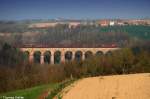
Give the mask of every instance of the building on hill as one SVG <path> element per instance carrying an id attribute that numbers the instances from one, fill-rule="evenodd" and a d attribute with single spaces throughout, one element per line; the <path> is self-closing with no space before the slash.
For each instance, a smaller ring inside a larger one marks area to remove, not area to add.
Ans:
<path id="1" fill-rule="evenodd" d="M 116 25 L 115 24 L 115 21 L 110 21 L 109 25 L 112 26 Z"/>
<path id="2" fill-rule="evenodd" d="M 109 20 L 101 20 L 97 23 L 101 26 L 109 26 L 110 22 Z"/>

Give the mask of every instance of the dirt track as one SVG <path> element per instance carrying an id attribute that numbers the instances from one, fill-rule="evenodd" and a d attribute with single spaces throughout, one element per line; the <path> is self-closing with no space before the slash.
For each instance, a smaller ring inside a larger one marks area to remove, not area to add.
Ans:
<path id="1" fill-rule="evenodd" d="M 86 78 L 79 81 L 75 84 L 75 86 L 70 89 L 67 93 L 63 95 L 63 99 L 150 99 L 150 72 L 148 75 L 148 73 L 146 74 L 140 74 L 124 75 L 110 76 L 98 77 Z"/>

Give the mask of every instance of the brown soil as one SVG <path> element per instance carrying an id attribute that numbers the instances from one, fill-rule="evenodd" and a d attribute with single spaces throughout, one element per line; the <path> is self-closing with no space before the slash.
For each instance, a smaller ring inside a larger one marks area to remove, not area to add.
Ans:
<path id="1" fill-rule="evenodd" d="M 81 80 L 76 83 L 74 87 L 71 88 L 68 92 L 63 95 L 63 99 L 150 99 L 150 73 L 146 73 L 144 74 L 139 74 L 121 75 L 112 76 L 96 77 L 86 78 Z"/>

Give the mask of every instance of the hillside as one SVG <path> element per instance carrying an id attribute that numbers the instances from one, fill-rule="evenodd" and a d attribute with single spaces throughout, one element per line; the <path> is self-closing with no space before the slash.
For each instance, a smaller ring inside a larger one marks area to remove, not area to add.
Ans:
<path id="1" fill-rule="evenodd" d="M 39 28 L 29 28 L 29 27 L 33 22 L 0 22 L 0 37 L 1 41 L 8 42 L 10 42 L 14 44 L 22 43 L 25 44 L 29 43 L 46 44 L 54 44 L 71 45 L 80 44 L 83 46 L 93 45 L 98 46 L 95 44 L 110 44 L 114 43 L 121 47 L 124 46 L 130 45 L 130 43 L 145 41 L 149 41 L 150 39 L 150 26 L 138 25 L 115 26 L 110 26 L 104 27 L 93 25 L 82 25 L 78 26 L 75 28 L 69 28 L 68 25 L 56 25 L 55 27 Z"/>

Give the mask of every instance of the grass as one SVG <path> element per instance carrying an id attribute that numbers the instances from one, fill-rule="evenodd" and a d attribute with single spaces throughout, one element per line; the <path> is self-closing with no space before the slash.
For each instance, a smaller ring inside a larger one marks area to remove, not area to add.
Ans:
<path id="1" fill-rule="evenodd" d="M 58 84 L 50 93 L 46 99 L 52 99 L 57 95 L 58 95 L 57 98 L 58 99 L 62 99 L 62 96 L 59 94 L 57 93 L 60 93 L 63 89 L 71 84 L 75 81 L 77 80 L 74 79 L 70 79 L 72 80 L 67 80 Z"/>
<path id="2" fill-rule="evenodd" d="M 2 97 L 4 96 L 11 97 L 16 97 L 14 96 L 20 97 L 24 97 L 24 99 L 38 99 L 39 96 L 46 90 L 50 89 L 52 90 L 46 99 L 51 99 L 57 95 L 58 93 L 62 91 L 62 89 L 74 82 L 76 80 L 66 80 L 66 81 L 59 83 L 55 83 L 51 84 L 53 83 L 50 84 L 37 86 L 35 87 L 24 89 L 10 92 L 2 93 L 0 95 L 0 99 L 6 99 Z M 61 99 L 62 97 L 58 95 L 58 99 Z"/>
<path id="3" fill-rule="evenodd" d="M 52 89 L 56 87 L 57 85 L 57 83 L 53 84 L 50 84 L 37 86 L 35 87 L 29 88 L 22 90 L 24 89 L 20 90 L 19 90 L 11 92 L 4 93 L 0 94 L 0 99 L 3 99 L 3 96 L 11 97 L 16 96 L 20 96 L 25 98 L 23 99 L 37 99 L 39 96 L 40 94 L 41 96 L 42 92 L 48 89 Z"/>

